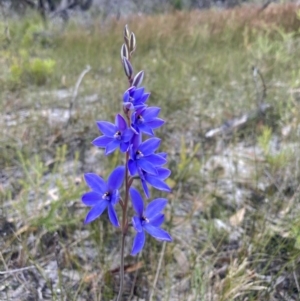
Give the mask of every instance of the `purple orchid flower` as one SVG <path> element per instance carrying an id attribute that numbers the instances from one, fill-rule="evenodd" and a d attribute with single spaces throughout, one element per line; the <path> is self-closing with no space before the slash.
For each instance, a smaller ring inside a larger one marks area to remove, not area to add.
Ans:
<path id="1" fill-rule="evenodd" d="M 134 239 L 131 255 L 135 255 L 141 251 L 144 246 L 145 242 L 145 231 L 152 236 L 158 240 L 165 241 L 172 241 L 172 239 L 168 232 L 160 228 L 160 227 L 164 220 L 164 216 L 161 212 L 167 204 L 167 200 L 162 198 L 156 199 L 149 203 L 145 210 L 143 200 L 139 192 L 135 188 L 130 188 L 130 194 L 134 210 L 136 211 L 137 215 L 132 218 L 133 226 L 137 232 L 137 233 Z"/>
<path id="2" fill-rule="evenodd" d="M 161 126 L 165 123 L 163 119 L 157 118 L 157 117 L 161 109 L 158 107 L 144 107 L 137 109 L 131 116 L 131 122 L 133 129 L 135 129 L 137 133 L 142 132 L 148 135 L 153 136 L 154 136 L 153 128 L 154 129 L 155 129 Z"/>
<path id="3" fill-rule="evenodd" d="M 123 96 L 123 107 L 127 109 L 127 110 L 131 110 L 141 108 L 146 106 L 145 102 L 147 101 L 150 95 L 150 93 L 144 93 L 144 87 L 136 88 L 134 85 L 127 90 L 125 92 Z"/>
<path id="4" fill-rule="evenodd" d="M 134 133 L 131 128 L 128 128 L 127 124 L 124 118 L 118 113 L 115 118 L 115 124 L 109 123 L 111 122 L 101 121 L 97 122 L 98 129 L 105 135 L 97 137 L 94 141 L 93 139 L 92 143 L 96 146 L 105 148 L 105 154 L 107 155 L 111 153 L 116 149 L 120 147 L 121 152 L 126 152 L 129 147 L 130 141 Z"/>
<path id="5" fill-rule="evenodd" d="M 96 174 L 88 173 L 84 175 L 86 183 L 90 187 L 92 191 L 85 193 L 82 197 L 82 202 L 86 205 L 92 207 L 87 215 L 85 220 L 85 224 L 91 222 L 97 218 L 103 213 L 106 208 L 108 208 L 108 215 L 111 222 L 114 226 L 119 227 L 119 223 L 114 206 L 118 203 L 120 198 L 119 193 L 119 189 L 123 182 L 125 174 L 125 166 L 119 166 L 114 169 L 108 178 L 106 183 L 101 177 Z"/>
<path id="6" fill-rule="evenodd" d="M 130 158 L 128 162 L 128 167 L 131 177 L 138 173 L 138 169 L 141 169 L 150 174 L 154 175 L 158 174 L 157 173 L 156 167 L 166 164 L 166 159 L 161 156 L 154 153 L 160 145 L 160 138 L 151 138 L 138 145 L 134 142 L 130 147 Z"/>

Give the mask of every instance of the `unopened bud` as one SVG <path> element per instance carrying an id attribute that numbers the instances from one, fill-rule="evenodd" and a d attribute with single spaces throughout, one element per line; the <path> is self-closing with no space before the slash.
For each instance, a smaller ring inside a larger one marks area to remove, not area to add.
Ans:
<path id="1" fill-rule="evenodd" d="M 143 70 L 139 72 L 135 75 L 135 76 L 132 83 L 132 86 L 139 87 L 142 83 L 144 75 L 144 71 Z"/>
<path id="2" fill-rule="evenodd" d="M 125 57 L 124 56 L 122 60 L 123 64 L 124 70 L 127 77 L 130 78 L 132 77 L 133 69 L 131 64 L 129 60 Z"/>
<path id="3" fill-rule="evenodd" d="M 122 60 L 124 56 L 125 57 L 128 59 L 129 59 L 129 54 L 128 49 L 126 45 L 127 44 L 123 44 L 121 48 L 121 58 Z"/>
<path id="4" fill-rule="evenodd" d="M 129 47 L 130 36 L 130 32 L 127 23 L 124 28 L 124 38 L 125 44 Z"/>
<path id="5" fill-rule="evenodd" d="M 136 47 L 136 39 L 134 33 L 132 32 L 130 36 L 130 40 L 129 45 L 130 53 L 133 53 L 135 51 Z"/>

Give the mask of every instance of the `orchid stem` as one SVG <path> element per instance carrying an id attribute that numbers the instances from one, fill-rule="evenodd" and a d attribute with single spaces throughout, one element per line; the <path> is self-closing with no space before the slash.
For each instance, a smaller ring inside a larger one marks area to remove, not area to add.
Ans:
<path id="1" fill-rule="evenodd" d="M 124 233 L 122 233 L 121 250 L 121 255 L 120 272 L 120 284 L 119 293 L 117 299 L 117 301 L 121 301 L 122 299 L 124 284 L 124 256 L 125 238 L 126 234 Z"/>
<path id="2" fill-rule="evenodd" d="M 129 157 L 129 151 L 126 152 L 125 175 L 125 197 L 124 202 L 121 207 L 123 212 L 122 217 L 122 226 L 121 231 L 122 229 L 121 250 L 120 275 L 120 284 L 119 293 L 116 301 L 121 301 L 122 299 L 123 292 L 124 288 L 124 256 L 125 242 L 125 238 L 127 233 L 128 227 L 127 213 L 129 197 L 129 189 L 132 184 L 133 180 L 133 179 L 129 177 L 128 165 Z M 133 79 L 130 75 L 130 77 L 128 77 L 129 87 L 133 86 L 132 85 Z M 128 124 L 130 127 L 130 120 L 129 113 L 128 111 L 126 115 L 127 117 Z M 129 54 L 129 62 L 131 57 Z"/>
<path id="3" fill-rule="evenodd" d="M 124 202 L 122 208 L 123 213 L 122 216 L 122 227 L 121 252 L 120 273 L 120 284 L 119 293 L 117 299 L 117 301 L 121 301 L 122 299 L 123 292 L 124 288 L 124 259 L 125 239 L 128 227 L 127 214 L 128 203 L 129 197 L 129 189 L 132 183 L 129 178 L 128 165 L 129 156 L 129 152 L 126 152 L 126 156 L 125 181 L 125 197 Z"/>

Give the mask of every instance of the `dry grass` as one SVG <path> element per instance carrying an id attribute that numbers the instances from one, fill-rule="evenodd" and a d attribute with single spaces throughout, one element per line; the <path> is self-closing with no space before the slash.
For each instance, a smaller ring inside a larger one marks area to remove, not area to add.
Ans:
<path id="1" fill-rule="evenodd" d="M 143 40 L 152 39 L 153 37 L 170 39 L 174 35 L 192 36 L 196 33 L 202 30 L 207 30 L 210 35 L 217 34 L 221 35 L 228 30 L 242 30 L 247 27 L 254 29 L 265 31 L 272 31 L 275 27 L 279 26 L 288 31 L 296 31 L 299 29 L 300 21 L 296 14 L 300 6 L 292 2 L 281 5 L 271 4 L 266 7 L 255 5 L 244 5 L 236 8 L 225 10 L 209 10 L 201 11 L 197 10 L 189 12 L 177 11 L 172 14 L 153 16 L 133 16 L 124 20 L 117 21 L 113 21 L 111 26 L 114 29 L 127 23 L 131 24 L 135 24 L 137 36 L 141 32 L 143 35 Z"/>

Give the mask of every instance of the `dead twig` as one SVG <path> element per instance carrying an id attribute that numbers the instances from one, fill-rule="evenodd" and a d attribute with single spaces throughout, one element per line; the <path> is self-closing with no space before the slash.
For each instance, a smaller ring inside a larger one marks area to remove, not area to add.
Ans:
<path id="1" fill-rule="evenodd" d="M 162 250 L 160 256 L 157 268 L 155 278 L 153 282 L 152 289 L 149 300 L 152 301 L 153 299 L 154 292 L 155 290 L 159 275 L 161 268 L 162 262 L 164 255 L 166 246 L 166 242 L 164 240 Z"/>
<path id="2" fill-rule="evenodd" d="M 134 290 L 136 283 L 138 273 L 139 269 L 137 268 L 135 271 L 134 277 L 131 288 L 130 296 L 129 296 L 128 300 L 132 300 L 134 292 Z M 141 255 L 141 251 L 138 255 L 138 256 L 136 260 L 136 264 L 140 263 L 139 262 L 140 257 Z"/>
<path id="3" fill-rule="evenodd" d="M 25 267 L 11 270 L 4 271 L 0 271 L 0 275 L 11 274 L 20 272 L 31 269 L 35 269 L 37 267 L 33 266 L 27 266 L 29 267 Z"/>
<path id="4" fill-rule="evenodd" d="M 78 91 L 81 83 L 84 77 L 91 69 L 91 68 L 88 64 L 84 70 L 83 70 L 78 79 L 75 86 L 72 97 L 70 102 L 69 109 L 69 117 L 68 121 L 66 125 L 66 129 L 69 126 L 71 118 L 71 114 L 72 110 L 73 107 L 78 94 Z"/>

